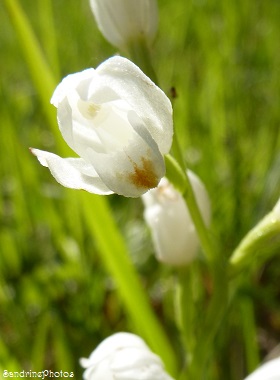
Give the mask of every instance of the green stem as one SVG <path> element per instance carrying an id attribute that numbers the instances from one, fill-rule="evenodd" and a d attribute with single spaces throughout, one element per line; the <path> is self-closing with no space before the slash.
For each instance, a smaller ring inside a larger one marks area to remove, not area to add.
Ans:
<path id="1" fill-rule="evenodd" d="M 178 135 L 176 131 L 177 130 L 175 130 L 173 138 L 172 151 L 174 155 L 175 158 L 179 164 L 181 168 L 185 168 L 185 162 L 183 154 L 178 140 Z"/>
<path id="2" fill-rule="evenodd" d="M 194 353 L 194 360 L 192 364 L 196 374 L 196 379 L 202 379 L 205 372 L 207 362 L 214 353 L 214 340 L 224 319 L 229 306 L 228 287 L 227 274 L 226 267 L 221 262 L 215 261 L 212 266 L 212 275 L 214 282 L 214 288 L 209 307 L 205 315 L 205 320 L 200 329 L 200 333 L 197 339 L 196 347 Z"/>
<path id="3" fill-rule="evenodd" d="M 165 155 L 166 169 L 166 176 L 176 189 L 181 192 L 187 205 L 193 221 L 200 240 L 201 245 L 205 255 L 210 263 L 214 261 L 215 255 L 213 244 L 206 227 L 197 204 L 195 196 L 189 178 L 187 174 L 174 158 L 169 155 Z"/>
<path id="4" fill-rule="evenodd" d="M 40 23 L 42 39 L 43 44 L 47 59 L 56 77 L 59 78 L 60 76 L 60 72 L 57 42 L 56 27 L 54 22 L 53 11 L 53 0 L 42 0 L 39 2 L 37 2 L 38 10 L 40 19 Z"/>
<path id="5" fill-rule="evenodd" d="M 21 8 L 17 0 L 5 0 L 6 8 L 9 14 L 18 38 L 33 81 L 36 88 L 39 94 L 40 98 L 45 114 L 55 136 L 59 139 L 60 133 L 56 121 L 54 107 L 50 105 L 50 97 L 56 86 L 56 80 L 46 61 L 38 41 L 35 36 L 31 26 L 24 12 Z"/>
<path id="6" fill-rule="evenodd" d="M 257 342 L 257 338 L 255 322 L 254 310 L 253 305 L 251 300 L 247 298 L 242 298 L 240 301 L 240 305 L 241 317 L 243 328 L 243 332 L 245 347 L 247 367 L 247 372 L 250 373 L 254 371 L 259 364 L 260 360 L 259 359 L 259 354 Z"/>
<path id="7" fill-rule="evenodd" d="M 201 245 L 205 255 L 210 264 L 214 260 L 215 254 L 213 247 L 212 240 L 211 240 L 204 222 L 197 204 L 193 190 L 189 179 L 186 174 L 186 179 L 187 189 L 184 195 L 184 198 L 187 205 L 193 221 L 200 240 Z"/>
<path id="8" fill-rule="evenodd" d="M 186 353 L 184 366 L 187 367 L 189 362 L 191 362 L 193 358 L 193 349 L 195 344 L 194 331 L 194 303 L 192 287 L 192 266 L 188 266 L 178 269 L 178 279 L 176 299 L 177 303 L 176 307 L 178 323 L 178 326 L 180 330 L 184 348 Z"/>
<path id="9" fill-rule="evenodd" d="M 158 83 L 157 76 L 154 70 L 151 60 L 150 51 L 145 40 L 146 39 L 142 39 L 138 39 L 130 42 L 127 49 L 128 50 L 128 54 L 130 58 L 135 64 L 139 66 L 144 73 L 155 83 L 157 84 Z"/>

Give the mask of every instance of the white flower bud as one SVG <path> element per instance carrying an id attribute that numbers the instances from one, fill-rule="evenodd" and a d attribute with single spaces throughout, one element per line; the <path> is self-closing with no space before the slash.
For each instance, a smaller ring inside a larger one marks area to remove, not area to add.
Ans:
<path id="1" fill-rule="evenodd" d="M 149 348 L 141 338 L 133 334 L 127 333 L 116 333 L 103 341 L 91 354 L 89 359 L 82 358 L 80 361 L 81 365 L 86 369 L 83 376 L 83 380 L 169 380 L 173 380 L 164 370 L 162 361 L 158 356 L 151 352 Z"/>
<path id="2" fill-rule="evenodd" d="M 280 378 L 280 357 L 277 358 L 272 360 L 264 364 L 247 377 L 246 378 L 245 380 L 279 380 Z"/>
<path id="3" fill-rule="evenodd" d="M 158 260 L 170 265 L 179 266 L 187 264 L 194 259 L 197 254 L 199 246 L 199 240 L 190 213 L 182 196 L 169 182 L 165 177 L 160 182 L 157 188 L 151 190 L 142 196 L 145 208 L 144 213 L 144 217 L 147 223 L 150 228 L 156 256 Z M 190 171 L 188 171 L 188 176 L 194 191 L 197 203 L 205 223 L 209 225 L 210 219 L 210 202 L 205 187 L 198 177 Z"/>
<path id="4" fill-rule="evenodd" d="M 96 70 L 90 69 L 68 76 L 59 84 L 54 93 L 51 101 L 57 108 L 59 128 L 67 144 L 81 157 L 64 159 L 54 154 L 36 149 L 31 149 L 32 153 L 36 155 L 42 165 L 47 166 L 57 181 L 64 186 L 75 189 L 83 189 L 95 194 L 108 194 L 115 193 L 129 197 L 138 197 L 151 188 L 155 188 L 165 173 L 165 166 L 163 156 L 170 150 L 173 134 L 172 107 L 168 98 L 137 66 L 127 59 L 120 57 L 112 57 L 100 65 Z"/>
<path id="5" fill-rule="evenodd" d="M 156 0 L 90 0 L 90 4 L 99 29 L 106 39 L 113 45 L 119 48 L 124 49 L 131 43 L 138 40 L 144 39 L 148 45 L 153 41 L 158 27 L 158 9 Z"/>

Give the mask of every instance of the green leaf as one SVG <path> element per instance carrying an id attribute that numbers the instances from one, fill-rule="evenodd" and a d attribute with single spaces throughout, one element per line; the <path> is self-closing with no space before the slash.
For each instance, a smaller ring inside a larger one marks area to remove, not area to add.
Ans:
<path id="1" fill-rule="evenodd" d="M 275 212 L 273 211 L 267 215 L 251 230 L 248 233 L 242 240 L 233 253 L 230 259 L 231 269 L 233 273 L 238 272 L 250 266 L 254 267 L 259 266 L 272 255 L 279 252 L 280 242 L 280 220 L 275 216 Z"/>

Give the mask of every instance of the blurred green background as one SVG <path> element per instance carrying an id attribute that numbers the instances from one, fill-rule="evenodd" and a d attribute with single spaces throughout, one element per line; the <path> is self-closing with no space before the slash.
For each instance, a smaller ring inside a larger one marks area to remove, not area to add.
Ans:
<path id="1" fill-rule="evenodd" d="M 19 370 L 61 369 L 75 372 L 76 378 L 82 378 L 78 359 L 89 354 L 102 339 L 116 331 L 134 329 L 126 315 L 114 284 L 102 261 L 94 238 L 78 205 L 78 192 L 62 188 L 28 151 L 29 146 L 61 154 L 42 106 L 22 50 L 22 44 L 5 6 L 6 1 L 0 3 L 0 84 L 0 161 L 0 369 Z M 212 234 L 217 241 L 217 249 L 224 261 L 248 230 L 273 207 L 279 197 L 280 179 L 279 131 L 280 117 L 280 2 L 276 0 L 175 0 L 159 0 L 160 25 L 152 56 L 161 87 L 169 96 L 175 87 L 177 96 L 173 101 L 175 124 L 188 166 L 202 178 L 210 194 L 213 212 Z M 51 70 L 59 82 L 65 75 L 98 65 L 117 51 L 105 41 L 97 29 L 87 1 L 65 0 L 25 0 L 20 2 L 30 22 Z M 180 357 L 179 338 L 174 322 L 173 305 L 174 274 L 172 270 L 157 263 L 152 254 L 153 250 L 148 231 L 142 220 L 142 205 L 139 199 L 130 200 L 113 195 L 108 197 L 116 220 L 131 252 L 131 256 L 157 315 L 162 321 Z M 261 357 L 265 356 L 280 340 L 280 259 L 274 254 L 262 269 L 251 273 L 251 281 L 242 285 L 239 297 L 253 302 Z M 242 314 L 237 303 L 224 324 L 216 341 L 217 358 L 208 377 L 238 380 L 246 373 L 243 357 Z M 48 112 L 56 112 L 51 106 Z"/>

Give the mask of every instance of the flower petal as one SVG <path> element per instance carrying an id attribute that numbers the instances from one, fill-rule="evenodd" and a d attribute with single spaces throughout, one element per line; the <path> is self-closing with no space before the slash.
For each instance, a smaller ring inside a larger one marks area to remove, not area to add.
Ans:
<path id="1" fill-rule="evenodd" d="M 109 357 L 115 353 L 128 347 L 131 348 L 137 348 L 143 350 L 149 350 L 149 349 L 145 342 L 139 337 L 133 334 L 125 332 L 118 332 L 102 341 L 92 353 L 88 359 L 84 358 L 80 358 L 80 363 L 82 367 L 87 368 L 91 366 L 95 366 L 105 359 Z"/>
<path id="2" fill-rule="evenodd" d="M 162 177 L 165 173 L 165 167 L 164 160 L 156 144 L 145 127 L 138 125 L 134 127 L 133 136 L 127 145 L 121 150 L 106 154 L 98 153 L 94 152 L 92 148 L 87 147 L 87 156 L 95 170 L 106 185 L 117 194 L 129 197 L 138 197 L 150 189 L 156 187 Z"/>
<path id="3" fill-rule="evenodd" d="M 89 96 L 97 100 L 98 94 L 102 93 L 101 88 L 105 89 L 109 88 L 122 99 L 125 100 L 143 121 L 146 127 L 157 144 L 161 153 L 165 154 L 169 152 L 172 142 L 173 130 L 172 111 L 172 107 L 168 98 L 161 89 L 154 84 L 138 67 L 126 58 L 115 56 L 107 60 L 98 67 L 96 71 L 101 80 L 96 83 L 93 80 L 89 90 Z"/>
<path id="4" fill-rule="evenodd" d="M 63 79 L 61 83 L 57 86 L 51 99 L 51 103 L 57 107 L 57 116 L 59 127 L 63 137 L 67 143 L 75 152 L 79 154 L 76 142 L 73 133 L 73 129 L 75 126 L 75 120 L 73 120 L 73 114 L 75 111 L 76 107 L 75 103 L 77 103 L 79 99 L 87 100 L 88 96 L 88 89 L 91 81 L 95 78 L 96 74 L 94 69 L 87 69 L 81 72 L 69 75 Z"/>
<path id="5" fill-rule="evenodd" d="M 167 202 L 163 205 L 156 205 L 146 210 L 144 215 L 145 219 L 151 230 L 152 235 L 155 247 L 155 252 L 158 260 L 174 266 L 180 265 L 184 265 L 192 261 L 196 254 L 199 246 L 199 241 L 190 216 L 183 201 L 179 200 L 175 202 Z"/>
<path id="6" fill-rule="evenodd" d="M 69 92 L 75 90 L 79 93 L 80 97 L 87 98 L 88 88 L 90 81 L 95 77 L 95 69 L 89 68 L 77 73 L 71 74 L 65 77 L 56 88 L 51 99 L 51 103 L 57 108 L 59 104 L 64 98 L 68 96 Z"/>
<path id="7" fill-rule="evenodd" d="M 279 380 L 280 378 L 280 357 L 277 358 L 267 362 L 257 369 L 244 380 Z"/>
<path id="8" fill-rule="evenodd" d="M 73 117 L 76 110 L 76 106 L 70 104 L 68 98 L 64 98 L 60 103 L 58 107 L 58 121 L 60 130 L 64 139 L 72 150 L 85 159 L 85 154 L 87 146 L 89 145 L 98 151 L 102 150 L 102 146 L 94 129 L 91 130 L 87 125 L 76 118 Z M 73 93 L 71 99 L 73 101 Z"/>
<path id="9" fill-rule="evenodd" d="M 91 193 L 103 195 L 112 194 L 112 191 L 108 189 L 108 188 L 98 176 L 92 167 L 87 164 L 83 159 L 77 158 L 68 158 L 64 159 L 52 153 L 47 152 L 36 149 L 31 149 L 31 152 L 37 157 L 39 161 L 43 166 L 48 167 L 51 173 L 57 181 L 62 185 L 69 188 L 76 189 L 82 189 L 87 191 Z"/>
<path id="10" fill-rule="evenodd" d="M 165 371 L 161 359 L 153 353 L 141 338 L 133 334 L 127 333 L 116 333 L 106 339 L 93 351 L 88 359 L 80 359 L 80 364 L 86 369 L 82 377 L 86 380 L 132 380 L 136 379 L 147 380 L 174 380 Z"/>
<path id="11" fill-rule="evenodd" d="M 116 380 L 129 380 L 133 379 L 150 380 L 172 380 L 172 378 L 165 373 L 161 359 L 153 353 L 148 349 L 144 349 L 131 347 L 127 347 L 127 349 L 116 352 L 114 356 L 111 361 L 110 367 L 113 373 Z"/>
<path id="12" fill-rule="evenodd" d="M 96 0 L 91 0 L 90 3 L 94 15 L 99 29 L 107 40 L 113 45 L 124 49 L 126 45 L 133 40 L 141 38 L 145 38 L 148 43 L 154 39 L 157 30 L 158 20 L 158 15 L 157 0 L 132 0 L 128 1 Z"/>

